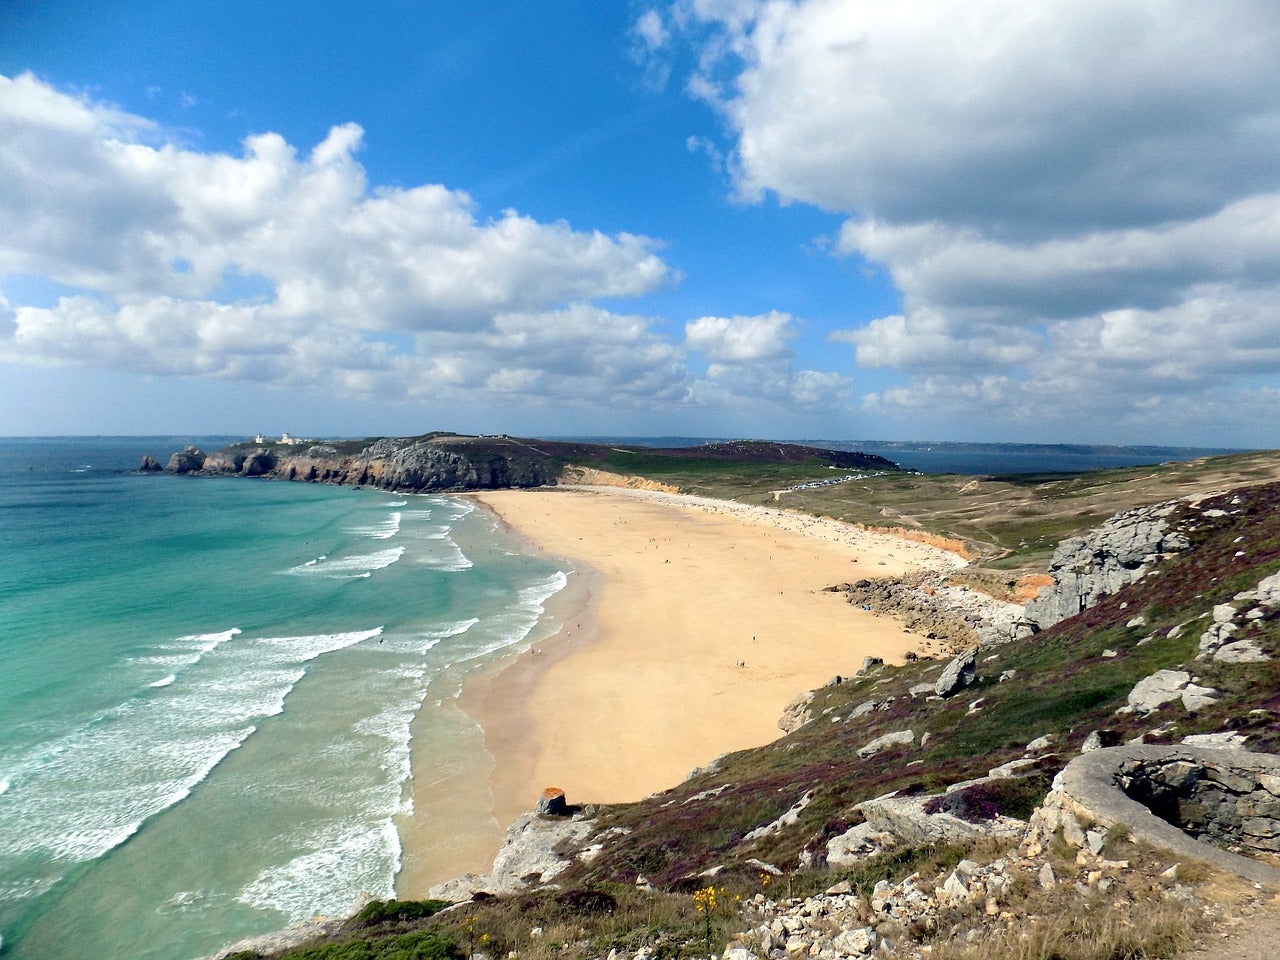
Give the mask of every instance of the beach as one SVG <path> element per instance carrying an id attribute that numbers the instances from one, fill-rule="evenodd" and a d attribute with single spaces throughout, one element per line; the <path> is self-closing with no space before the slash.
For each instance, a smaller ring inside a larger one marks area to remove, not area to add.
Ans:
<path id="1" fill-rule="evenodd" d="M 506 825 L 533 806 L 545 787 L 564 789 L 570 804 L 629 802 L 678 784 L 693 770 L 728 752 L 762 745 L 782 735 L 777 720 L 795 697 L 840 675 L 853 675 L 868 655 L 896 663 L 928 643 L 891 618 L 858 608 L 825 587 L 868 577 L 895 576 L 917 569 L 959 566 L 959 557 L 935 547 L 800 514 L 644 490 L 582 487 L 486 492 L 474 497 L 538 550 L 567 562 L 571 585 L 554 610 L 563 630 L 466 685 L 460 705 L 482 727 L 492 803 L 488 829 L 462 831 L 471 841 L 454 845 L 462 868 L 485 870 Z M 416 857 L 411 833 L 399 886 L 401 896 L 425 894 L 425 887 L 442 879 L 443 863 Z M 441 797 L 439 785 L 415 791 L 415 808 L 422 812 Z"/>

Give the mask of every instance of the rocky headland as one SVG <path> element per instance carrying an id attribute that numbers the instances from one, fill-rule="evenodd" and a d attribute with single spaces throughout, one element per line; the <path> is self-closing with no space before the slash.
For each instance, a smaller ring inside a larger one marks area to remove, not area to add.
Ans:
<path id="1" fill-rule="evenodd" d="M 369 486 L 396 491 L 451 491 L 542 486 L 556 481 L 561 467 L 547 456 L 507 443 L 478 444 L 447 435 L 408 439 L 380 439 L 353 451 L 350 443 L 298 445 L 238 445 L 207 454 L 193 446 L 172 455 L 164 469 L 178 475 L 252 477 L 357 486 Z"/>

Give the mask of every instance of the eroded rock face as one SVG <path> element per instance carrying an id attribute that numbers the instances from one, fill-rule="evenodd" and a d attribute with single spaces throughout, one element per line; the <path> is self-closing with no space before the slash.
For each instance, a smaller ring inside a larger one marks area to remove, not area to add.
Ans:
<path id="1" fill-rule="evenodd" d="M 340 456 L 334 447 L 321 444 L 304 447 L 234 447 L 207 455 L 193 447 L 171 457 L 167 470 L 173 473 L 231 475 L 375 487 L 399 491 L 494 489 L 541 486 L 556 482 L 560 466 L 551 460 L 531 455 L 506 455 L 482 449 L 436 443 L 430 440 L 412 441 L 388 438 L 375 442 L 355 455 Z"/>
<path id="2" fill-rule="evenodd" d="M 193 446 L 188 446 L 183 451 L 175 453 L 171 456 L 165 469 L 169 472 L 177 474 L 185 474 L 202 470 L 206 461 L 206 453 Z"/>
<path id="3" fill-rule="evenodd" d="M 595 822 L 576 815 L 570 819 L 545 819 L 535 813 L 527 813 L 518 818 L 508 830 L 505 841 L 495 860 L 490 874 L 483 876 L 470 874 L 430 888 L 430 897 L 455 901 L 466 900 L 479 891 L 497 894 L 517 892 L 535 885 L 549 882 L 570 866 L 575 858 L 583 855 L 585 839 L 595 830 Z M 576 851 L 565 854 L 566 849 Z"/>
<path id="4" fill-rule="evenodd" d="M 1189 544 L 1184 534 L 1170 528 L 1170 520 L 1180 501 L 1170 502 L 1125 511 L 1117 514 L 1086 535 L 1063 540 L 1055 552 L 1049 571 L 1054 580 L 1054 586 L 1045 588 L 1026 606 L 1026 617 L 1042 630 L 1075 615 L 1093 605 L 1103 596 L 1114 593 L 1145 575 L 1152 563 L 1162 555 L 1184 550 Z"/>

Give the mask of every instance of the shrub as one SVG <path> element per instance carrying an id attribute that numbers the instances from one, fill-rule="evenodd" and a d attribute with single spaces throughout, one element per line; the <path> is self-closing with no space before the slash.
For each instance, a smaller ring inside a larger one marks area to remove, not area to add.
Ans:
<path id="1" fill-rule="evenodd" d="M 571 889 L 558 894 L 555 899 L 557 905 L 575 914 L 586 915 L 612 913 L 617 909 L 617 899 L 605 891 L 585 889 Z"/>
<path id="2" fill-rule="evenodd" d="M 359 940 L 305 948 L 289 951 L 282 955 L 282 960 L 461 960 L 462 954 L 452 939 L 430 932 L 415 932 L 378 940 Z"/>
<path id="3" fill-rule="evenodd" d="M 450 904 L 446 901 L 438 900 L 414 901 L 386 900 L 373 900 L 347 922 L 347 929 L 366 928 L 383 924 L 403 922 L 430 918 Z"/>

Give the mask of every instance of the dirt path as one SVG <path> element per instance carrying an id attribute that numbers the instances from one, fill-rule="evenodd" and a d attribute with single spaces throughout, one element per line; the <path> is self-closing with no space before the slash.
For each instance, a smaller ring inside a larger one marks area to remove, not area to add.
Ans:
<path id="1" fill-rule="evenodd" d="M 1202 945 L 1178 956 L 1178 960 L 1276 960 L 1280 955 L 1280 897 L 1247 906 L 1235 916 L 1217 923 Z"/>

